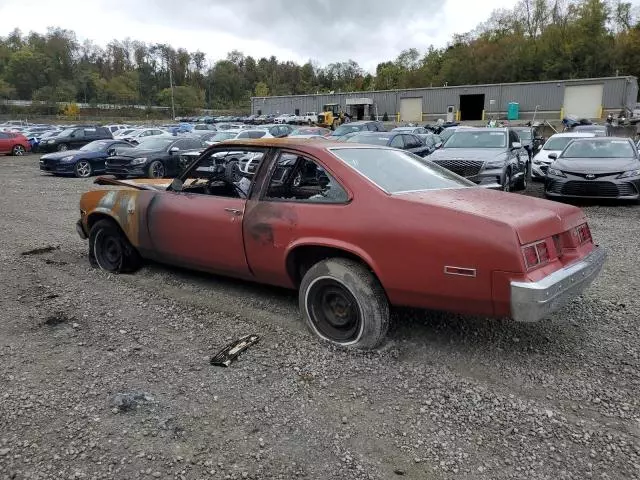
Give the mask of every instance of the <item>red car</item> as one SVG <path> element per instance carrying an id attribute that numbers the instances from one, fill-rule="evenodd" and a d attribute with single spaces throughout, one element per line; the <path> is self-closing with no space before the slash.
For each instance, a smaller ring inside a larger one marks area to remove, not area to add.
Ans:
<path id="1" fill-rule="evenodd" d="M 12 132 L 0 131 L 0 154 L 8 154 L 20 156 L 29 151 L 30 151 L 30 145 L 27 138 L 22 135 L 23 134 Z"/>
<path id="2" fill-rule="evenodd" d="M 289 139 L 228 141 L 209 148 L 176 179 L 123 181 L 100 176 L 97 184 L 127 186 L 131 188 L 98 190 L 85 193 L 80 200 L 81 217 L 76 226 L 80 236 L 89 240 L 90 263 L 112 273 L 136 270 L 142 258 L 299 290 L 299 305 L 306 324 L 318 337 L 338 345 L 372 349 L 381 343 L 388 329 L 390 305 L 435 309 L 477 315 L 503 317 L 528 322 L 544 318 L 576 297 L 598 274 L 606 258 L 602 248 L 594 245 L 584 213 L 576 207 L 529 197 L 484 189 L 430 162 L 400 150 L 377 146 Z M 236 163 L 247 156 L 259 163 L 255 174 L 247 179 L 240 174 Z"/>

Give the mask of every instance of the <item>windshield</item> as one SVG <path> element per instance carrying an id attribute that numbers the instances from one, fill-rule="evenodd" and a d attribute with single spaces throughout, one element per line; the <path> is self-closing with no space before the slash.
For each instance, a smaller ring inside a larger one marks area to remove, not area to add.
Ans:
<path id="1" fill-rule="evenodd" d="M 570 143 L 561 155 L 563 159 L 578 158 L 633 158 L 635 154 L 630 142 L 626 140 L 599 141 L 595 140 L 580 140 Z"/>
<path id="2" fill-rule="evenodd" d="M 447 170 L 417 156 L 401 150 L 369 148 L 335 148 L 330 151 L 341 160 L 353 168 L 363 176 L 390 194 L 414 191 L 433 190 L 451 188 L 460 188 L 474 186 L 472 182 L 466 180 Z"/>
<path id="3" fill-rule="evenodd" d="M 568 144 L 568 143 L 576 138 L 581 138 L 579 137 L 552 137 L 543 145 L 543 150 L 560 151 L 564 149 Z"/>
<path id="4" fill-rule="evenodd" d="M 527 129 L 528 130 L 517 130 L 518 135 L 522 141 L 527 141 L 532 139 L 531 131 Z"/>
<path id="5" fill-rule="evenodd" d="M 102 151 L 107 148 L 110 143 L 111 142 L 103 141 L 94 141 L 80 148 L 81 151 L 86 151 L 93 152 Z"/>
<path id="6" fill-rule="evenodd" d="M 346 124 L 348 125 L 343 125 L 337 128 L 332 134 L 332 136 L 339 136 L 347 134 L 347 133 L 358 132 L 364 129 L 364 125 L 350 125 Z"/>
<path id="7" fill-rule="evenodd" d="M 155 137 L 155 138 L 154 137 L 143 139 L 137 147 L 141 149 L 152 150 L 162 150 L 169 146 L 171 143 L 175 142 L 175 138 L 159 138 Z"/>
<path id="8" fill-rule="evenodd" d="M 504 148 L 506 144 L 506 133 L 498 131 L 457 131 L 448 139 L 443 148 Z"/>
<path id="9" fill-rule="evenodd" d="M 220 132 L 216 134 L 209 140 L 211 141 L 220 142 L 226 140 L 235 138 L 237 135 L 237 133 L 231 132 Z"/>
<path id="10" fill-rule="evenodd" d="M 59 136 L 63 137 L 67 137 L 71 135 L 76 129 L 77 128 L 69 128 L 71 129 L 66 129 L 59 133 Z"/>
<path id="11" fill-rule="evenodd" d="M 375 134 L 356 134 L 351 136 L 345 141 L 352 143 L 357 143 L 377 145 L 386 146 L 389 141 L 389 137 Z"/>
<path id="12" fill-rule="evenodd" d="M 453 128 L 448 128 L 450 129 L 445 129 L 439 134 L 443 142 L 444 142 L 452 136 L 457 130 Z"/>

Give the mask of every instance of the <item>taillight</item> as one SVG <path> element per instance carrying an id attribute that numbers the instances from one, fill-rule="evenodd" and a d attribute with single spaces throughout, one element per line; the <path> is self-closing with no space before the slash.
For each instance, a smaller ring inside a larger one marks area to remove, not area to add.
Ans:
<path id="1" fill-rule="evenodd" d="M 581 245 L 587 242 L 591 242 L 592 238 L 589 226 L 586 223 L 581 225 L 576 228 L 576 232 L 579 242 Z"/>
<path id="2" fill-rule="evenodd" d="M 522 248 L 524 258 L 527 270 L 544 265 L 549 262 L 550 256 L 546 241 L 541 241 Z"/>

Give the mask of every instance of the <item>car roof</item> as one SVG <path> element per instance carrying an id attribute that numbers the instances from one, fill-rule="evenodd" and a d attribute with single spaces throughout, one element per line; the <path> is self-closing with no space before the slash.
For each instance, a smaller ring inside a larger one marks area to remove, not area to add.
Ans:
<path id="1" fill-rule="evenodd" d="M 595 136 L 596 135 L 590 132 L 564 132 L 562 133 L 557 133 L 550 136 L 549 139 L 556 137 L 565 137 L 582 138 L 580 137 L 589 138 L 594 138 Z"/>
<path id="2" fill-rule="evenodd" d="M 600 137 L 594 136 L 592 137 L 579 137 L 574 140 L 576 142 L 584 142 L 588 141 L 593 142 L 591 141 L 599 142 L 622 141 L 627 141 L 633 143 L 632 139 L 627 137 Z"/>
<path id="3" fill-rule="evenodd" d="M 476 132 L 500 132 L 507 133 L 509 129 L 508 127 L 497 127 L 493 128 L 479 127 L 471 127 L 463 126 L 461 127 L 453 127 L 456 128 L 461 128 L 465 130 L 465 131 Z"/>
<path id="4" fill-rule="evenodd" d="M 394 131 L 388 132 L 377 132 L 365 131 L 363 132 L 351 132 L 354 134 L 351 136 L 384 136 L 388 137 L 397 135 L 401 133 L 397 131 L 393 132 Z"/>

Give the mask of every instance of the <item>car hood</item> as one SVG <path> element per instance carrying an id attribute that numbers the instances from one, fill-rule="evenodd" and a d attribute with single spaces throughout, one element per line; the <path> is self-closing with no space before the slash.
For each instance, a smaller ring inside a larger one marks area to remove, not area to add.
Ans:
<path id="1" fill-rule="evenodd" d="M 78 150 L 66 150 L 68 151 L 64 151 L 52 153 L 44 155 L 40 158 L 50 160 L 59 160 L 66 157 L 70 156 L 74 156 L 80 154 L 85 153 Z M 90 152 L 85 152 L 88 153 Z"/>
<path id="2" fill-rule="evenodd" d="M 481 217 L 493 222 L 510 226 L 516 233 L 521 243 L 525 245 L 571 229 L 585 222 L 587 218 L 579 208 L 569 205 L 512 193 L 491 190 L 477 187 L 450 189 L 415 192 L 394 195 L 395 199 L 444 208 L 459 212 Z"/>
<path id="3" fill-rule="evenodd" d="M 485 161 L 493 159 L 500 156 L 503 156 L 507 153 L 505 149 L 481 148 L 442 148 L 432 153 L 429 159 L 433 161 L 444 160 L 474 160 Z"/>
<path id="4" fill-rule="evenodd" d="M 612 173 L 632 170 L 640 168 L 640 161 L 630 158 L 580 158 L 564 159 L 560 158 L 553 163 L 553 168 L 564 171 L 579 173 Z"/>

